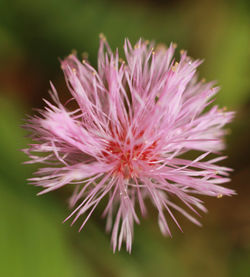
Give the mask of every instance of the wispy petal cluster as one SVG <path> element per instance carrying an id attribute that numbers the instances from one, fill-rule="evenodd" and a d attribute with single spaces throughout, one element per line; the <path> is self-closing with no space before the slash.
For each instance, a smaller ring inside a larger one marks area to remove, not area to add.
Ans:
<path id="1" fill-rule="evenodd" d="M 74 217 L 73 224 L 80 216 L 84 217 L 81 230 L 101 200 L 106 201 L 106 207 L 103 213 L 107 218 L 107 230 L 112 231 L 112 240 L 113 250 L 120 249 L 123 241 L 125 241 L 127 250 L 131 251 L 134 222 L 139 223 L 139 213 L 146 215 L 145 200 L 150 199 L 158 211 L 158 224 L 163 234 L 171 235 L 166 214 L 181 228 L 176 218 L 177 211 L 196 224 L 200 224 L 192 213 L 198 214 L 198 210 L 207 211 L 198 196 L 203 195 L 218 197 L 235 194 L 232 190 L 220 185 L 229 181 L 229 168 L 217 165 L 225 156 L 211 157 L 219 154 L 223 147 L 224 125 L 232 120 L 234 114 L 210 105 L 219 89 L 211 82 L 198 81 L 196 70 L 202 61 L 191 59 L 185 51 L 181 51 L 179 62 L 174 57 L 176 45 L 172 44 L 167 48 L 163 46 L 155 46 L 147 41 L 139 40 L 133 48 L 128 39 L 124 45 L 124 59 L 120 58 L 118 51 L 112 52 L 105 38 L 101 37 L 98 58 L 98 69 L 93 68 L 87 60 L 79 61 L 73 53 L 61 63 L 67 85 L 72 97 L 67 103 L 62 104 L 52 83 L 51 95 L 53 103 L 46 101 L 46 106 L 38 116 L 30 117 L 25 127 L 31 132 L 33 142 L 25 151 L 30 157 L 29 163 L 39 163 L 44 164 L 29 181 L 35 185 L 44 188 L 39 194 L 55 190 L 67 185 L 72 188 L 73 193 L 70 202 L 72 212 L 67 219 Z M 197 154 L 195 159 L 188 159 L 190 151 Z M 175 204 L 182 202 L 182 206 Z"/>

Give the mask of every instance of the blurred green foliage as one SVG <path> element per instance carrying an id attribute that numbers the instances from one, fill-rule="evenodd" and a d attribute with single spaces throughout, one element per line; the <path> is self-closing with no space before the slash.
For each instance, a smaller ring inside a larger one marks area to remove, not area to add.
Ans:
<path id="1" fill-rule="evenodd" d="M 248 1 L 155 1 L 123 1 L 94 0 L 90 1 L 70 0 L 15 0 L 11 1 L 0 0 L 0 140 L 0 217 L 0 276 L 22 277 L 35 276 L 57 277 L 70 276 L 129 276 L 148 277 L 152 276 L 233 277 L 250 276 L 249 208 L 247 202 L 249 191 L 245 183 L 250 178 L 249 151 L 249 106 L 250 102 L 249 61 L 249 8 Z M 201 230 L 184 219 L 180 219 L 186 233 L 182 234 L 172 225 L 174 239 L 163 238 L 158 229 L 153 213 L 135 229 L 135 239 L 131 256 L 123 250 L 113 255 L 108 236 L 104 231 L 104 220 L 100 219 L 100 212 L 95 214 L 81 233 L 77 233 L 77 226 L 70 228 L 68 224 L 60 224 L 68 214 L 67 197 L 62 193 L 56 192 L 36 198 L 37 189 L 27 185 L 26 179 L 31 175 L 36 167 L 21 164 L 27 157 L 20 151 L 29 142 L 21 128 L 26 112 L 31 114 L 31 107 L 42 107 L 41 97 L 47 97 L 48 81 L 52 80 L 61 91 L 61 95 L 66 98 L 63 77 L 59 66 L 58 57 L 62 58 L 74 49 L 80 53 L 88 51 L 90 61 L 95 65 L 98 46 L 98 35 L 101 31 L 106 35 L 112 47 L 122 47 L 124 38 L 128 37 L 134 42 L 140 37 L 168 44 L 172 41 L 176 41 L 180 48 L 188 49 L 191 56 L 206 59 L 201 68 L 201 77 L 217 80 L 222 89 L 217 98 L 219 104 L 237 110 L 237 116 L 232 128 L 232 134 L 229 147 L 231 158 L 227 164 L 236 168 L 231 186 L 237 185 L 236 189 L 239 195 L 233 199 L 212 200 L 206 199 L 210 213 L 202 220 L 207 225 Z"/>

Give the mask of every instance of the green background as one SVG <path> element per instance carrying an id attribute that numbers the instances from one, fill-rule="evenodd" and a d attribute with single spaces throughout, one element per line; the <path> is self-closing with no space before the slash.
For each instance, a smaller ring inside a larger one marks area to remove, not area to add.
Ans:
<path id="1" fill-rule="evenodd" d="M 0 174 L 0 276 L 16 277 L 43 276 L 49 277 L 108 276 L 168 276 L 173 277 L 250 276 L 250 211 L 249 207 L 250 179 L 249 147 L 250 135 L 249 126 L 250 121 L 249 42 L 249 14 L 250 9 L 248 1 L 228 1 L 222 0 L 200 1 L 178 0 L 174 1 L 132 0 L 126 1 L 36 0 L 0 0 Z M 90 60 L 95 66 L 100 32 L 104 33 L 113 49 L 122 46 L 125 36 L 134 42 L 140 37 L 162 43 L 178 42 L 178 49 L 188 49 L 190 55 L 196 58 L 205 58 L 205 62 L 200 68 L 200 76 L 210 80 L 217 80 L 221 88 L 216 102 L 237 112 L 236 119 L 229 127 L 232 132 L 227 138 L 227 148 L 226 153 L 229 157 L 223 164 L 235 168 L 229 187 L 237 190 L 238 196 L 219 199 L 203 198 L 210 212 L 201 218 L 203 229 L 194 226 L 184 218 L 179 219 L 185 233 L 180 232 L 176 226 L 171 225 L 174 235 L 172 239 L 164 238 L 158 228 L 154 211 L 135 228 L 135 238 L 131 256 L 123 250 L 113 255 L 110 245 L 110 236 L 104 232 L 105 221 L 100 218 L 101 209 L 97 210 L 81 233 L 77 232 L 79 224 L 71 228 L 68 223 L 62 224 L 63 219 L 69 214 L 67 203 L 69 192 L 64 190 L 37 197 L 37 189 L 27 185 L 26 178 L 31 176 L 36 166 L 21 165 L 28 158 L 19 150 L 28 144 L 25 131 L 20 128 L 26 115 L 33 113 L 32 108 L 42 107 L 42 97 L 48 98 L 49 80 L 53 81 L 59 92 L 62 99 L 67 99 L 69 95 L 66 89 L 58 58 L 63 58 L 75 48 L 79 53 L 88 52 Z"/>

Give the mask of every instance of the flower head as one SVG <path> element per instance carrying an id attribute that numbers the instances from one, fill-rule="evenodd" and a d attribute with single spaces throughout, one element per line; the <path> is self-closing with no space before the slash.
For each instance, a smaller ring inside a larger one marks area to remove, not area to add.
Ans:
<path id="1" fill-rule="evenodd" d="M 205 195 L 217 197 L 235 194 L 232 190 L 222 187 L 221 184 L 229 181 L 228 173 L 231 169 L 215 164 L 226 157 L 208 158 L 211 153 L 217 154 L 225 147 L 222 139 L 225 132 L 222 127 L 231 120 L 234 114 L 214 106 L 206 111 L 203 110 L 212 102 L 211 98 L 219 91 L 213 82 L 198 81 L 196 71 L 202 61 L 191 59 L 185 51 L 181 51 L 179 63 L 173 58 L 176 46 L 172 43 L 168 48 L 160 47 L 154 48 L 154 44 L 140 39 L 133 48 L 127 39 L 124 45 L 125 60 L 119 59 L 118 50 L 113 54 L 106 40 L 102 35 L 98 57 L 98 70 L 94 69 L 86 60 L 80 61 L 72 54 L 61 62 L 68 88 L 77 107 L 73 110 L 69 108 L 68 101 L 64 106 L 60 101 L 55 88 L 51 83 L 53 104 L 45 100 L 47 107 L 37 116 L 29 118 L 26 127 L 31 133 L 33 143 L 25 151 L 31 159 L 28 163 L 41 163 L 45 165 L 36 172 L 37 177 L 29 179 L 33 184 L 44 188 L 39 194 L 55 190 L 67 185 L 75 189 L 70 200 L 70 207 L 74 209 L 67 219 L 74 216 L 73 224 L 82 214 L 84 218 L 81 230 L 101 200 L 106 199 L 106 207 L 103 213 L 107 218 L 107 229 L 112 231 L 112 240 L 113 250 L 120 249 L 123 241 L 125 241 L 127 250 L 131 251 L 134 222 L 139 223 L 137 207 L 142 215 L 146 214 L 145 199 L 150 199 L 158 211 L 158 223 L 163 234 L 171 235 L 166 217 L 167 213 L 181 229 L 172 210 L 182 214 L 195 224 L 199 225 L 198 221 L 182 207 L 175 203 L 175 198 L 194 213 L 206 210 L 198 196 Z M 198 156 L 190 161 L 185 153 L 195 150 Z"/>

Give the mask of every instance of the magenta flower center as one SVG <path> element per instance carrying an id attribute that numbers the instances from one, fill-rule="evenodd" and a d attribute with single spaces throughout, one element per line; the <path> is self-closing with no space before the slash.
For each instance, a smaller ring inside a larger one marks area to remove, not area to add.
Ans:
<path id="1" fill-rule="evenodd" d="M 126 139 L 126 133 L 120 135 L 116 134 L 118 140 L 111 141 L 109 142 L 104 155 L 107 159 L 106 163 L 114 163 L 114 167 L 113 174 L 115 175 L 119 175 L 124 178 L 127 179 L 138 177 L 140 176 L 140 172 L 148 165 L 148 166 L 157 160 L 155 159 L 156 155 L 156 150 L 157 142 L 155 141 L 150 143 L 143 138 L 143 132 L 136 136 L 134 140 L 132 140 L 137 142 L 135 143 L 131 143 L 130 139 Z"/>

